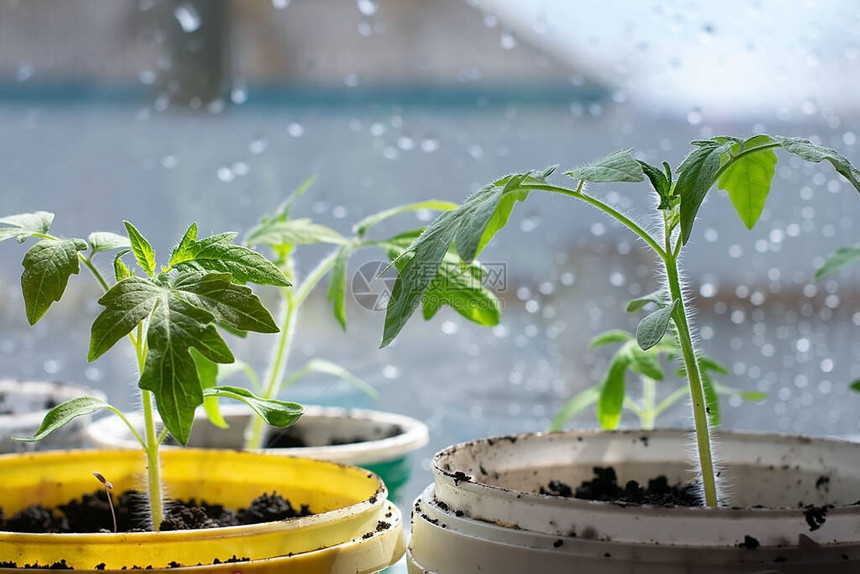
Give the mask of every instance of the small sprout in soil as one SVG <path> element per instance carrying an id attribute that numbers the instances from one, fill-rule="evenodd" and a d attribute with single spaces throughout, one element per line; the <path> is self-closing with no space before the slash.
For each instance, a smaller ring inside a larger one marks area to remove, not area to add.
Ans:
<path id="1" fill-rule="evenodd" d="M 653 271 L 664 283 L 649 302 L 658 307 L 641 320 L 634 335 L 637 347 L 653 364 L 653 356 L 644 353 L 660 345 L 669 332 L 674 352 L 679 353 L 692 405 L 698 463 L 705 505 L 714 507 L 720 503 L 710 431 L 716 407 L 712 385 L 707 385 L 705 360 L 696 348 L 691 302 L 682 287 L 682 251 L 691 238 L 692 229 L 708 192 L 715 186 L 725 190 L 743 224 L 751 229 L 761 217 L 773 181 L 777 161 L 776 148 L 813 163 L 827 162 L 860 192 L 860 172 L 836 151 L 800 138 L 762 135 L 744 139 L 725 135 L 692 142 L 693 149 L 674 171 L 666 161 L 658 166 L 637 159 L 630 151 L 618 151 L 591 164 L 564 173 L 575 182 L 571 187 L 556 185 L 548 181 L 557 166 L 505 176 L 480 189 L 456 209 L 443 213 L 393 261 L 399 272 L 386 311 L 382 347 L 391 343 L 408 321 L 430 289 L 437 270 L 445 264 L 473 265 L 486 245 L 507 224 L 516 205 L 527 200 L 532 192 L 547 192 L 583 202 L 611 217 L 639 238 L 655 254 L 659 267 Z M 587 184 L 635 182 L 647 181 L 652 189 L 652 217 L 657 226 L 656 234 L 586 188 Z M 602 422 L 616 424 L 624 407 L 626 392 L 624 380 L 626 365 L 604 381 L 598 393 L 594 391 L 576 405 L 579 410 L 596 402 Z M 657 374 L 653 368 L 645 373 Z"/>
<path id="2" fill-rule="evenodd" d="M 113 489 L 113 484 L 105 479 L 105 478 L 100 472 L 92 472 L 93 476 L 103 484 L 105 488 L 105 492 L 113 521 L 113 530 L 115 534 L 117 531 L 117 520 L 112 498 L 111 492 Z"/>

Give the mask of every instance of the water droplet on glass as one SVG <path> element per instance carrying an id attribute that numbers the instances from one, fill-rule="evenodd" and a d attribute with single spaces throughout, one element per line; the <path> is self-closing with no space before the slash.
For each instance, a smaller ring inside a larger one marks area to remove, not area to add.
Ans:
<path id="1" fill-rule="evenodd" d="M 447 335 L 452 335 L 458 333 L 459 327 L 456 322 L 450 321 L 443 321 L 440 327 L 442 332 Z"/>
<path id="2" fill-rule="evenodd" d="M 191 33 L 199 29 L 201 25 L 201 18 L 199 13 L 195 7 L 187 3 L 183 3 L 174 9 L 174 15 L 184 32 Z"/>
<path id="3" fill-rule="evenodd" d="M 156 73 L 152 70 L 144 70 L 139 73 L 139 78 L 140 82 L 146 85 L 150 85 L 154 83 L 156 79 Z"/>
<path id="4" fill-rule="evenodd" d="M 348 87 L 357 87 L 360 82 L 359 76 L 354 73 L 350 73 L 345 76 L 344 80 L 344 84 Z"/>
<path id="5" fill-rule="evenodd" d="M 844 144 L 850 146 L 856 144 L 856 134 L 852 131 L 848 131 L 843 134 L 842 140 Z"/>
<path id="6" fill-rule="evenodd" d="M 237 85 L 232 88 L 230 96 L 233 103 L 237 105 L 241 105 L 247 101 L 248 95 L 247 88 L 243 85 Z"/>
<path id="7" fill-rule="evenodd" d="M 100 381 L 103 377 L 103 372 L 99 369 L 95 367 L 88 367 L 84 373 L 85 378 L 89 381 L 93 382 Z"/>
<path id="8" fill-rule="evenodd" d="M 567 286 L 572 286 L 575 282 L 575 276 L 573 272 L 564 272 L 560 277 L 560 281 L 562 285 Z"/>
<path id="9" fill-rule="evenodd" d="M 434 138 L 426 138 L 420 143 L 420 148 L 423 152 L 430 153 L 437 151 L 439 148 L 439 141 Z"/>
<path id="10" fill-rule="evenodd" d="M 290 0 L 272 0 L 272 4 L 275 9 L 283 9 L 287 8 L 290 4 Z"/>
<path id="11" fill-rule="evenodd" d="M 293 122 L 287 126 L 287 132 L 290 136 L 294 138 L 298 138 L 305 134 L 305 128 L 300 124 Z"/>
<path id="12" fill-rule="evenodd" d="M 359 10 L 363 15 L 368 16 L 372 16 L 377 13 L 379 6 L 377 0 L 357 0 L 357 6 Z"/>
<path id="13" fill-rule="evenodd" d="M 161 165 L 166 169 L 173 169 L 178 165 L 178 161 L 175 156 L 168 155 L 161 158 Z"/>
<path id="14" fill-rule="evenodd" d="M 484 151 L 482 146 L 478 144 L 471 144 L 468 148 L 468 152 L 470 156 L 474 159 L 478 160 L 482 159 L 484 155 Z"/>
<path id="15" fill-rule="evenodd" d="M 692 125 L 699 125 L 702 120 L 702 112 L 700 108 L 694 108 L 687 113 L 687 121 Z"/>
<path id="16" fill-rule="evenodd" d="M 250 170 L 249 165 L 244 162 L 235 162 L 232 167 L 232 171 L 235 175 L 239 176 L 243 176 L 248 174 Z"/>
<path id="17" fill-rule="evenodd" d="M 393 160 L 398 158 L 400 153 L 396 147 L 390 146 L 386 146 L 383 150 L 383 155 L 386 159 Z"/>
<path id="18" fill-rule="evenodd" d="M 226 183 L 234 180 L 235 176 L 233 172 L 229 167 L 224 166 L 217 169 L 216 176 L 221 181 Z"/>
<path id="19" fill-rule="evenodd" d="M 491 29 L 497 27 L 499 22 L 497 17 L 492 14 L 486 14 L 483 19 L 483 22 L 486 27 Z"/>
<path id="20" fill-rule="evenodd" d="M 357 30 L 360 36 L 365 37 L 370 37 L 373 32 L 373 27 L 369 22 L 363 21 L 357 25 Z"/>
<path id="21" fill-rule="evenodd" d="M 30 64 L 23 64 L 18 67 L 16 74 L 16 80 L 19 82 L 25 82 L 31 78 L 34 74 L 34 67 Z"/>
<path id="22" fill-rule="evenodd" d="M 619 287 L 624 285 L 626 279 L 623 273 L 616 271 L 611 274 L 609 279 L 611 284 L 616 287 Z"/>
<path id="23" fill-rule="evenodd" d="M 801 103 L 801 111 L 806 115 L 811 115 L 815 114 L 817 110 L 817 106 L 812 100 L 806 100 Z"/>
<path id="24" fill-rule="evenodd" d="M 397 147 L 404 151 L 409 151 L 413 150 L 415 146 L 415 142 L 413 138 L 406 136 L 400 136 L 397 141 Z"/>
<path id="25" fill-rule="evenodd" d="M 396 366 L 392 365 L 386 365 L 382 370 L 382 375 L 387 379 L 393 380 L 400 376 L 400 370 Z"/>
<path id="26" fill-rule="evenodd" d="M 48 374 L 55 374 L 59 371 L 60 367 L 58 362 L 54 360 L 50 359 L 43 362 L 43 370 Z"/>
<path id="27" fill-rule="evenodd" d="M 211 114 L 218 114 L 222 112 L 226 106 L 225 101 L 221 98 L 216 98 L 210 102 L 207 106 L 207 111 Z"/>
<path id="28" fill-rule="evenodd" d="M 251 141 L 249 145 L 249 149 L 252 154 L 258 155 L 262 153 L 266 150 L 268 144 L 266 140 L 262 139 L 256 139 Z"/>
<path id="29" fill-rule="evenodd" d="M 513 32 L 509 30 L 502 31 L 500 38 L 500 45 L 502 49 L 507 50 L 511 50 L 517 47 L 517 41 L 516 37 Z"/>
<path id="30" fill-rule="evenodd" d="M 702 29 L 699 36 L 700 42 L 704 44 L 708 44 L 712 41 L 715 31 L 715 27 L 711 24 L 705 24 Z"/>

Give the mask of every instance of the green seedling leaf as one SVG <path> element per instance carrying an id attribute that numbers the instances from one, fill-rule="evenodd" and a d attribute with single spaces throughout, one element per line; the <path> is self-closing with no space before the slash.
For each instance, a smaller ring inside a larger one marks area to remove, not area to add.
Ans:
<path id="1" fill-rule="evenodd" d="M 759 402 L 767 399 L 767 393 L 758 391 L 751 391 L 734 388 L 720 383 L 714 382 L 713 384 L 717 393 L 724 395 L 734 395 L 739 397 L 743 400 L 753 402 Z"/>
<path id="2" fill-rule="evenodd" d="M 132 276 L 120 281 L 101 297 L 97 302 L 106 308 L 96 318 L 91 329 L 91 336 L 88 359 L 91 363 L 108 350 L 118 341 L 132 331 L 140 323 L 150 315 L 163 289 L 146 279 Z"/>
<path id="3" fill-rule="evenodd" d="M 814 280 L 818 281 L 827 277 L 847 266 L 860 258 L 860 244 L 840 248 L 828 258 L 822 266 L 815 273 Z"/>
<path id="4" fill-rule="evenodd" d="M 228 273 L 232 276 L 232 280 L 237 283 L 251 283 L 287 287 L 290 283 L 278 267 L 260 254 L 247 248 L 230 243 L 235 237 L 234 232 L 214 236 L 198 241 L 193 240 L 183 241 L 174 253 L 174 267 L 180 270 L 201 270 Z"/>
<path id="5" fill-rule="evenodd" d="M 216 321 L 235 331 L 251 331 L 263 333 L 276 333 L 279 329 L 271 315 L 251 289 L 245 286 L 232 283 L 232 276 L 228 273 L 219 273 L 215 272 L 205 273 L 191 271 L 177 275 L 172 288 L 181 292 L 189 302 L 198 307 L 206 309 L 216 317 Z"/>
<path id="6" fill-rule="evenodd" d="M 577 180 L 589 182 L 638 182 L 643 180 L 645 176 L 642 165 L 631 155 L 630 150 L 619 150 L 608 156 L 586 166 L 567 172 L 566 175 Z"/>
<path id="7" fill-rule="evenodd" d="M 139 266 L 151 277 L 155 275 L 156 269 L 155 253 L 150 244 L 136 228 L 129 221 L 123 221 L 127 231 L 133 253 Z"/>
<path id="8" fill-rule="evenodd" d="M 314 223 L 309 219 L 303 218 L 283 221 L 273 221 L 262 223 L 250 230 L 245 240 L 246 244 L 250 246 L 265 245 L 269 246 L 302 245 L 325 243 L 340 245 L 349 241 L 336 231 L 328 227 Z"/>
<path id="9" fill-rule="evenodd" d="M 561 431 L 570 420 L 583 411 L 596 403 L 600 395 L 600 386 L 592 386 L 573 396 L 562 408 L 553 419 L 548 429 L 550 432 Z"/>
<path id="10" fill-rule="evenodd" d="M 194 361 L 201 387 L 204 391 L 203 407 L 209 421 L 218 428 L 228 428 L 228 424 L 224 419 L 221 413 L 217 396 L 205 396 L 205 389 L 216 387 L 219 373 L 218 363 L 211 361 L 192 347 L 189 350 Z"/>
<path id="11" fill-rule="evenodd" d="M 279 207 L 274 216 L 268 219 L 273 219 L 283 221 L 288 219 L 292 206 L 297 200 L 303 196 L 317 179 L 317 175 L 312 175 L 299 185 Z"/>
<path id="12" fill-rule="evenodd" d="M 166 428 L 180 444 L 185 445 L 189 437 L 195 409 L 203 402 L 203 394 L 196 367 L 189 351 L 189 347 L 194 347 L 209 360 L 220 363 L 233 363 L 233 356 L 226 344 L 221 338 L 214 326 L 214 315 L 205 310 L 190 304 L 176 294 L 165 289 L 154 298 L 155 305 L 150 317 L 147 334 L 148 353 L 139 384 L 140 388 L 153 392 L 159 412 Z"/>
<path id="13" fill-rule="evenodd" d="M 760 217 L 769 193 L 777 161 L 777 156 L 772 150 L 767 149 L 731 160 L 727 167 L 719 177 L 718 182 L 718 188 L 728 191 L 730 199 L 742 221 L 748 229 L 752 229 Z M 734 144 L 730 150 L 731 155 L 736 155 L 743 148 L 755 147 L 759 144 L 773 142 L 769 136 L 758 136 L 748 140 L 742 144 Z"/>
<path id="14" fill-rule="evenodd" d="M 0 241 L 12 238 L 15 238 L 19 243 L 36 234 L 47 234 L 54 217 L 53 213 L 38 211 L 31 213 L 13 215 L 0 218 L 0 224 L 4 224 L 10 227 L 0 227 Z"/>
<path id="15" fill-rule="evenodd" d="M 860 379 L 859 379 L 857 380 L 856 380 L 849 385 L 852 390 L 860 392 Z"/>
<path id="16" fill-rule="evenodd" d="M 24 270 L 21 277 L 21 282 L 27 318 L 31 326 L 41 319 L 53 303 L 60 300 L 66 288 L 70 275 L 79 273 L 80 269 L 78 253 L 87 249 L 87 243 L 80 239 L 69 239 L 65 240 L 41 240 L 28 250 L 23 261 Z"/>
<path id="17" fill-rule="evenodd" d="M 680 215 L 681 235 L 684 245 L 688 241 L 696 215 L 707 193 L 714 184 L 714 180 L 721 164 L 723 154 L 731 148 L 732 142 L 719 143 L 711 140 L 696 142 L 699 146 L 692 152 L 687 157 L 678 168 L 678 177 L 674 193 L 680 197 Z"/>
<path id="18" fill-rule="evenodd" d="M 635 338 L 631 334 L 623 330 L 610 330 L 598 335 L 589 342 L 588 347 L 590 348 L 594 348 L 618 342 L 626 342 L 631 341 Z"/>
<path id="19" fill-rule="evenodd" d="M 382 346 L 388 345 L 402 329 L 421 301 L 424 294 L 436 276 L 446 254 L 453 243 L 461 260 L 465 263 L 471 263 L 492 238 L 507 222 L 516 202 L 526 200 L 529 191 L 520 186 L 531 184 L 545 184 L 545 177 L 552 172 L 552 167 L 538 174 L 530 173 L 508 176 L 483 188 L 471 196 L 457 209 L 443 213 L 427 227 L 415 241 L 395 261 L 399 273 L 387 308 Z"/>
<path id="20" fill-rule="evenodd" d="M 625 393 L 625 374 L 630 362 L 629 354 L 623 353 L 617 353 L 613 358 L 604 380 L 600 386 L 600 393 L 597 403 L 597 418 L 602 428 L 609 430 L 617 428 L 620 423 Z"/>
<path id="21" fill-rule="evenodd" d="M 332 303 L 334 315 L 336 319 L 345 332 L 347 328 L 346 313 L 346 280 L 348 260 L 352 253 L 353 249 L 351 244 L 345 244 L 339 248 L 332 268 L 329 286 L 327 292 L 327 300 Z"/>
<path id="22" fill-rule="evenodd" d="M 644 351 L 630 341 L 626 346 L 630 359 L 629 369 L 634 372 L 648 378 L 658 381 L 664 380 L 664 373 L 657 356 L 652 352 Z"/>
<path id="23" fill-rule="evenodd" d="M 128 238 L 111 232 L 94 232 L 89 235 L 87 240 L 90 246 L 92 256 L 100 252 L 110 251 L 118 249 L 127 249 L 131 246 Z"/>
<path id="24" fill-rule="evenodd" d="M 194 258 L 189 254 L 189 251 L 196 242 L 198 230 L 197 224 L 195 223 L 190 226 L 177 246 L 173 250 L 167 267 L 173 267 L 179 263 L 191 260 Z"/>
<path id="25" fill-rule="evenodd" d="M 658 344 L 665 334 L 668 327 L 671 315 L 678 303 L 676 298 L 671 305 L 660 309 L 643 318 L 637 327 L 636 334 L 636 339 L 639 346 L 642 350 L 647 350 Z"/>
<path id="26" fill-rule="evenodd" d="M 249 406 L 271 426 L 282 428 L 292 425 L 299 419 L 303 412 L 303 407 L 297 403 L 277 400 L 260 398 L 244 388 L 229 386 L 217 386 L 217 387 L 205 389 L 203 395 L 208 396 L 229 398 L 243 402 Z"/>
<path id="27" fill-rule="evenodd" d="M 641 297 L 629 301 L 626 307 L 626 312 L 630 313 L 634 313 L 638 312 L 648 305 L 652 303 L 661 308 L 666 306 L 667 293 L 665 289 L 660 289 Z"/>
<path id="28" fill-rule="evenodd" d="M 109 404 L 95 397 L 86 396 L 74 398 L 60 404 L 48 411 L 40 426 L 32 437 L 16 437 L 15 440 L 21 442 L 33 442 L 42 440 L 78 417 L 90 415 L 102 409 L 109 409 L 116 412 L 116 409 Z"/>
<path id="29" fill-rule="evenodd" d="M 777 142 L 787 151 L 809 162 L 818 163 L 825 160 L 832 164 L 836 171 L 844 177 L 860 192 L 860 171 L 853 167 L 848 160 L 833 149 L 815 145 L 809 141 L 801 138 L 773 136 L 773 140 Z"/>
<path id="30" fill-rule="evenodd" d="M 673 201 L 674 197 L 672 192 L 671 171 L 668 165 L 664 162 L 664 171 L 643 161 L 639 162 L 644 173 L 648 178 L 660 199 L 658 209 L 663 210 L 670 209 L 674 203 Z"/>
<path id="31" fill-rule="evenodd" d="M 117 253 L 114 259 L 113 265 L 115 278 L 117 282 L 128 277 L 132 277 L 134 274 L 125 264 L 121 259 L 125 254 L 129 253 L 132 249 L 126 249 Z"/>
<path id="32" fill-rule="evenodd" d="M 400 214 L 422 210 L 445 211 L 450 211 L 458 207 L 457 203 L 435 200 L 430 200 L 419 202 L 400 206 L 371 215 L 363 219 L 353 226 L 353 230 L 359 237 L 363 237 L 370 228 L 390 218 Z"/>
<path id="33" fill-rule="evenodd" d="M 368 383 L 355 375 L 344 367 L 335 363 L 329 361 L 318 359 L 313 359 L 302 368 L 284 380 L 282 387 L 288 386 L 300 379 L 310 374 L 322 374 L 344 379 L 372 398 L 378 398 L 379 392 Z"/>

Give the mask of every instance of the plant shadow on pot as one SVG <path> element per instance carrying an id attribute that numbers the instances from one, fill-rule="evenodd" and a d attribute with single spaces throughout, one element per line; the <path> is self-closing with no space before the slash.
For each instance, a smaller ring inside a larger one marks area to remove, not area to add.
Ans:
<path id="1" fill-rule="evenodd" d="M 387 492 L 379 478 L 363 469 L 321 461 L 231 451 L 180 449 L 163 452 L 164 477 L 171 497 L 184 500 L 195 499 L 239 509 L 263 492 L 279 492 L 291 499 L 296 506 L 307 504 L 314 515 L 243 526 L 177 531 L 79 534 L 39 534 L 0 532 L 0 562 L 3 566 L 33 564 L 45 567 L 63 562 L 74 569 L 87 571 L 143 568 L 179 570 L 193 566 L 195 572 L 377 572 L 397 560 L 403 554 L 402 526 L 398 509 L 387 500 Z M 54 507 L 94 490 L 93 468 L 109 478 L 117 492 L 140 486 L 141 453 L 134 451 L 111 451 L 89 450 L 0 456 L 0 471 L 4 478 L 4 489 L 0 490 L 0 504 L 8 517 L 33 502 Z"/>
<path id="2" fill-rule="evenodd" d="M 76 397 L 93 396 L 104 399 L 104 394 L 89 388 L 72 384 L 59 382 L 0 379 L 0 453 L 28 452 L 34 450 L 47 450 L 69 448 L 80 448 L 86 440 L 86 430 L 91 420 L 89 416 L 82 416 L 41 442 L 35 443 L 24 443 L 16 441 L 12 437 L 32 436 L 49 410 L 63 402 Z"/>
<path id="3" fill-rule="evenodd" d="M 268 453 L 305 457 L 359 466 L 379 475 L 388 489 L 390 500 L 397 502 L 402 488 L 410 477 L 411 468 L 409 454 L 428 442 L 428 431 L 425 424 L 413 418 L 398 414 L 369 410 L 308 406 L 297 423 L 285 429 L 269 428 L 268 443 L 277 445 L 263 450 Z M 188 445 L 197 448 L 243 449 L 246 430 L 254 412 L 242 405 L 221 406 L 221 413 L 229 426 L 225 430 L 212 424 L 203 413 L 198 413 Z M 106 448 L 136 448 L 137 444 L 127 427 L 117 417 L 105 417 L 94 422 L 88 433 L 90 441 L 95 445 Z M 141 417 L 134 415 L 128 418 L 136 426 L 142 426 Z"/>
<path id="4" fill-rule="evenodd" d="M 659 475 L 666 475 L 669 484 L 685 484 L 693 477 L 687 457 L 691 438 L 686 431 L 646 431 L 540 433 L 481 440 L 451 447 L 438 453 L 433 461 L 434 483 L 417 499 L 413 513 L 413 533 L 409 550 L 410 572 L 448 574 L 482 571 L 505 573 L 526 571 L 594 573 L 677 574 L 759 573 L 856 572 L 860 566 L 860 471 L 855 464 L 860 456 L 860 444 L 839 441 L 763 434 L 716 433 L 716 441 L 726 453 L 720 477 L 729 496 L 728 506 L 715 508 L 645 505 L 598 502 L 540 494 L 553 481 L 575 486 L 592 479 L 595 467 L 613 466 L 622 485 L 632 479 L 642 484 Z"/>

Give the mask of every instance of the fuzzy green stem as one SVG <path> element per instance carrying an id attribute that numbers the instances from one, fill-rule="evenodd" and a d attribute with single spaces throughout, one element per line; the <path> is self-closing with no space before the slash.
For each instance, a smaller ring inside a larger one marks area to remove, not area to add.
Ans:
<path id="1" fill-rule="evenodd" d="M 286 289 L 282 290 L 284 298 L 283 318 L 278 342 L 266 381 L 262 396 L 268 399 L 276 397 L 281 389 L 285 374 L 296 326 L 298 311 L 314 288 L 333 266 L 337 257 L 337 250 L 318 263 L 301 284 L 294 292 Z M 257 449 L 262 447 L 264 434 L 264 420 L 260 417 L 254 417 L 246 434 L 246 449 Z"/>
<path id="2" fill-rule="evenodd" d="M 159 443 L 156 434 L 152 401 L 152 395 L 150 391 L 142 390 L 142 401 L 145 429 L 146 446 L 144 450 L 146 456 L 147 472 L 147 486 L 150 505 L 152 531 L 158 532 L 164 517 L 164 510 L 161 483 L 160 462 L 158 452 Z"/>
<path id="3" fill-rule="evenodd" d="M 672 314 L 672 319 L 675 325 L 677 338 L 681 351 L 689 385 L 689 390 L 692 401 L 695 431 L 706 506 L 715 507 L 719 504 L 711 446 L 705 394 L 687 318 L 683 294 L 680 285 L 677 261 L 673 256 L 664 260 L 667 280 L 669 286 L 671 300 L 678 302 Z"/>
<path id="4" fill-rule="evenodd" d="M 643 403 L 642 414 L 640 417 L 642 428 L 646 430 L 653 430 L 655 425 L 655 421 L 657 413 L 655 408 L 656 396 L 656 382 L 652 379 L 648 377 L 643 377 Z"/>

